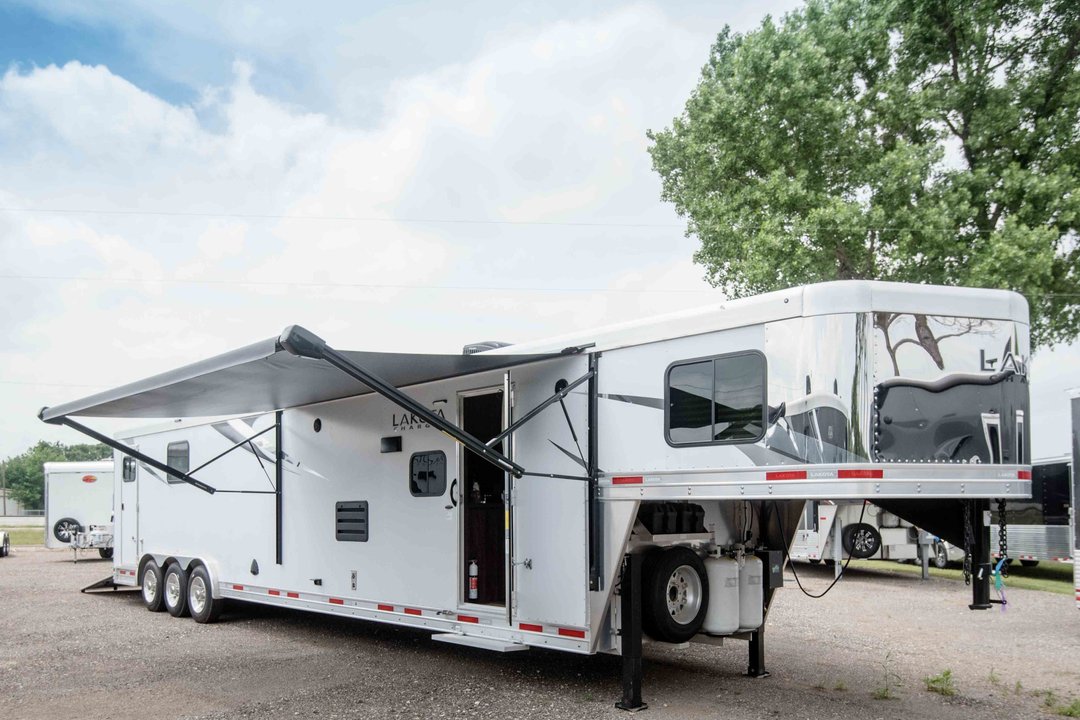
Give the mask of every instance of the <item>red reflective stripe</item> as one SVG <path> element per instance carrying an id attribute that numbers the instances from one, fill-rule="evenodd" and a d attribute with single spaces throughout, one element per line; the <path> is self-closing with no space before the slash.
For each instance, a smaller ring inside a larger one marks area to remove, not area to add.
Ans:
<path id="1" fill-rule="evenodd" d="M 1018 470 L 1017 475 L 1018 479 L 1024 480 L 1028 480 L 1032 479 L 1032 472 L 1028 470 Z"/>
<path id="2" fill-rule="evenodd" d="M 243 585 L 238 585 L 234 584 L 233 586 L 232 584 L 232 589 L 237 591 L 241 591 L 245 590 Z"/>
<path id="3" fill-rule="evenodd" d="M 272 590 L 268 590 L 268 594 L 274 596 L 280 596 L 281 592 L 279 590 L 275 590 L 271 589 Z"/>
<path id="4" fill-rule="evenodd" d="M 342 599 L 330 597 L 329 600 L 330 604 L 343 605 L 344 601 Z"/>
<path id="5" fill-rule="evenodd" d="M 544 630 L 542 625 L 526 623 L 520 623 L 519 627 L 521 630 L 533 632 L 541 632 Z"/>
<path id="6" fill-rule="evenodd" d="M 807 479 L 807 472 L 804 470 L 793 470 L 791 471 L 774 471 L 766 473 L 766 481 L 781 480 L 788 480 Z"/>
<path id="7" fill-rule="evenodd" d="M 839 479 L 883 479 L 883 469 L 839 469 L 837 475 Z"/>
<path id="8" fill-rule="evenodd" d="M 422 614 L 421 610 L 413 608 L 404 608 L 405 614 L 414 615 L 418 616 Z"/>
<path id="9" fill-rule="evenodd" d="M 377 609 L 381 611 L 394 612 L 394 606 L 390 605 L 382 604 L 378 604 Z"/>
<path id="10" fill-rule="evenodd" d="M 290 598 L 297 599 L 300 597 L 298 592 L 287 592 L 287 597 Z"/>
<path id="11" fill-rule="evenodd" d="M 623 477 L 612 477 L 612 485 L 637 484 L 643 484 L 643 476 L 625 476 Z"/>
<path id="12" fill-rule="evenodd" d="M 460 615 L 460 613 L 457 617 L 459 621 L 463 622 L 472 623 L 478 623 L 479 621 L 478 617 L 465 615 Z"/>
<path id="13" fill-rule="evenodd" d="M 585 636 L 585 630 L 580 630 L 565 628 L 559 628 L 557 633 L 561 636 L 579 638 L 583 639 Z"/>

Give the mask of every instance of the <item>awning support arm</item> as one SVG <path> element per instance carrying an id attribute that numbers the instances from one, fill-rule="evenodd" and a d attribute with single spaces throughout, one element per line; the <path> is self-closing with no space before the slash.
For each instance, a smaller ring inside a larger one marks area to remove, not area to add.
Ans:
<path id="1" fill-rule="evenodd" d="M 594 371 L 590 370 L 586 374 L 557 391 L 549 397 L 508 427 L 498 435 L 488 441 L 487 445 L 492 446 L 519 429 L 522 426 L 531 420 L 548 407 L 557 402 L 561 402 L 572 390 L 594 377 Z M 578 441 L 571 425 L 571 432 L 574 436 L 575 442 Z"/>
<path id="2" fill-rule="evenodd" d="M 150 466 L 210 494 L 214 494 L 216 489 L 190 476 L 190 473 L 183 473 L 141 452 L 65 416 L 45 421 L 51 424 L 60 424 L 71 428 L 111 448 L 127 455 L 133 457 Z"/>
<path id="3" fill-rule="evenodd" d="M 301 326 L 293 325 L 284 330 L 277 343 L 281 348 L 297 356 L 326 361 L 402 408 L 416 415 L 504 471 L 521 478 L 524 473 L 524 468 L 457 426 L 434 413 L 389 383 L 371 373 L 328 345 L 325 341 Z"/>
<path id="4" fill-rule="evenodd" d="M 194 469 L 189 471 L 189 475 L 193 474 L 240 447 L 252 441 L 262 435 L 276 428 L 276 424 L 270 426 L 247 438 L 235 444 Z M 253 448 L 252 450 L 261 467 L 262 462 Z"/>

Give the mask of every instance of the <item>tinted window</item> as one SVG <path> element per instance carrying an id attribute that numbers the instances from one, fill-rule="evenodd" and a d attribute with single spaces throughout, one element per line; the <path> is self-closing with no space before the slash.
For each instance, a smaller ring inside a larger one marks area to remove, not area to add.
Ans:
<path id="1" fill-rule="evenodd" d="M 713 361 L 707 361 L 676 366 L 672 368 L 669 374 L 669 438 L 674 444 L 710 442 L 711 438 L 712 421 L 712 404 L 710 400 L 713 390 Z"/>
<path id="2" fill-rule="evenodd" d="M 765 426 L 765 359 L 760 353 L 741 353 L 673 365 L 668 373 L 667 437 L 670 444 L 751 443 L 763 437 Z"/>
<path id="3" fill-rule="evenodd" d="M 441 451 L 415 453 L 410 459 L 410 469 L 409 488 L 412 495 L 420 497 L 441 496 L 446 490 L 446 455 Z"/>
<path id="4" fill-rule="evenodd" d="M 122 477 L 123 481 L 128 482 L 134 481 L 136 476 L 136 460 L 132 457 L 128 456 L 124 456 L 122 462 Z"/>
<path id="5" fill-rule="evenodd" d="M 190 462 L 189 443 L 186 441 L 170 443 L 167 447 L 167 460 L 166 465 L 183 473 L 188 473 L 190 468 Z M 167 475 L 167 481 L 171 483 L 179 483 L 183 481 L 176 478 L 171 475 Z"/>

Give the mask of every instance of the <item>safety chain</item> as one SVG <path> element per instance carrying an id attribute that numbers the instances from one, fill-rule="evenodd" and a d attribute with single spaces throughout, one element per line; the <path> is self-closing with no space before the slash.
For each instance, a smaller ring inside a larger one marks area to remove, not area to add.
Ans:
<path id="1" fill-rule="evenodd" d="M 974 544 L 974 532 L 972 526 L 971 509 L 971 501 L 964 501 L 963 513 L 964 515 L 964 549 L 965 553 L 963 563 L 963 574 L 965 585 L 970 585 L 972 570 L 971 555 Z"/>
<path id="2" fill-rule="evenodd" d="M 1000 573 L 1002 577 L 1008 577 L 1008 566 L 1009 562 L 1007 552 L 1007 527 L 1006 502 L 1003 498 L 998 500 L 998 531 L 999 557 L 1005 561 L 1000 563 L 1001 570 Z"/>

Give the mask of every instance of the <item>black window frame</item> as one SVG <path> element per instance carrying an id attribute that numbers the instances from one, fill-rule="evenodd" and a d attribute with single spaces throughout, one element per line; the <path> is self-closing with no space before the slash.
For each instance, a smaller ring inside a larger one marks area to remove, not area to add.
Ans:
<path id="1" fill-rule="evenodd" d="M 448 476 L 449 468 L 446 453 L 442 450 L 417 451 L 410 455 L 408 466 L 408 481 L 409 491 L 412 496 L 417 498 L 432 497 L 442 497 L 446 492 L 448 485 Z M 413 492 L 412 471 L 413 473 L 413 463 L 416 458 L 425 455 L 441 455 L 444 469 L 442 490 L 438 493 L 419 493 Z"/>
<path id="2" fill-rule="evenodd" d="M 186 440 L 169 442 L 166 449 L 166 459 L 165 464 L 174 469 L 185 474 L 190 471 L 190 442 Z M 170 455 L 174 446 L 183 446 L 187 461 L 187 467 L 182 469 L 170 463 Z M 186 481 L 177 478 L 170 474 L 166 474 L 166 481 L 170 484 L 180 484 Z"/>
<path id="3" fill-rule="evenodd" d="M 744 350 L 733 352 L 679 360 L 672 363 L 666 368 L 664 375 L 664 439 L 671 448 L 697 447 L 719 445 L 738 445 L 755 444 L 764 438 L 768 428 L 768 361 L 764 353 L 758 350 Z M 713 386 L 710 397 L 712 405 L 712 414 L 709 437 L 715 437 L 716 361 L 744 356 L 754 356 L 759 357 L 762 369 L 761 432 L 756 437 L 725 440 L 714 440 L 699 442 L 674 442 L 670 436 L 671 396 L 671 387 L 670 380 L 672 371 L 679 367 L 709 361 L 712 365 Z"/>

